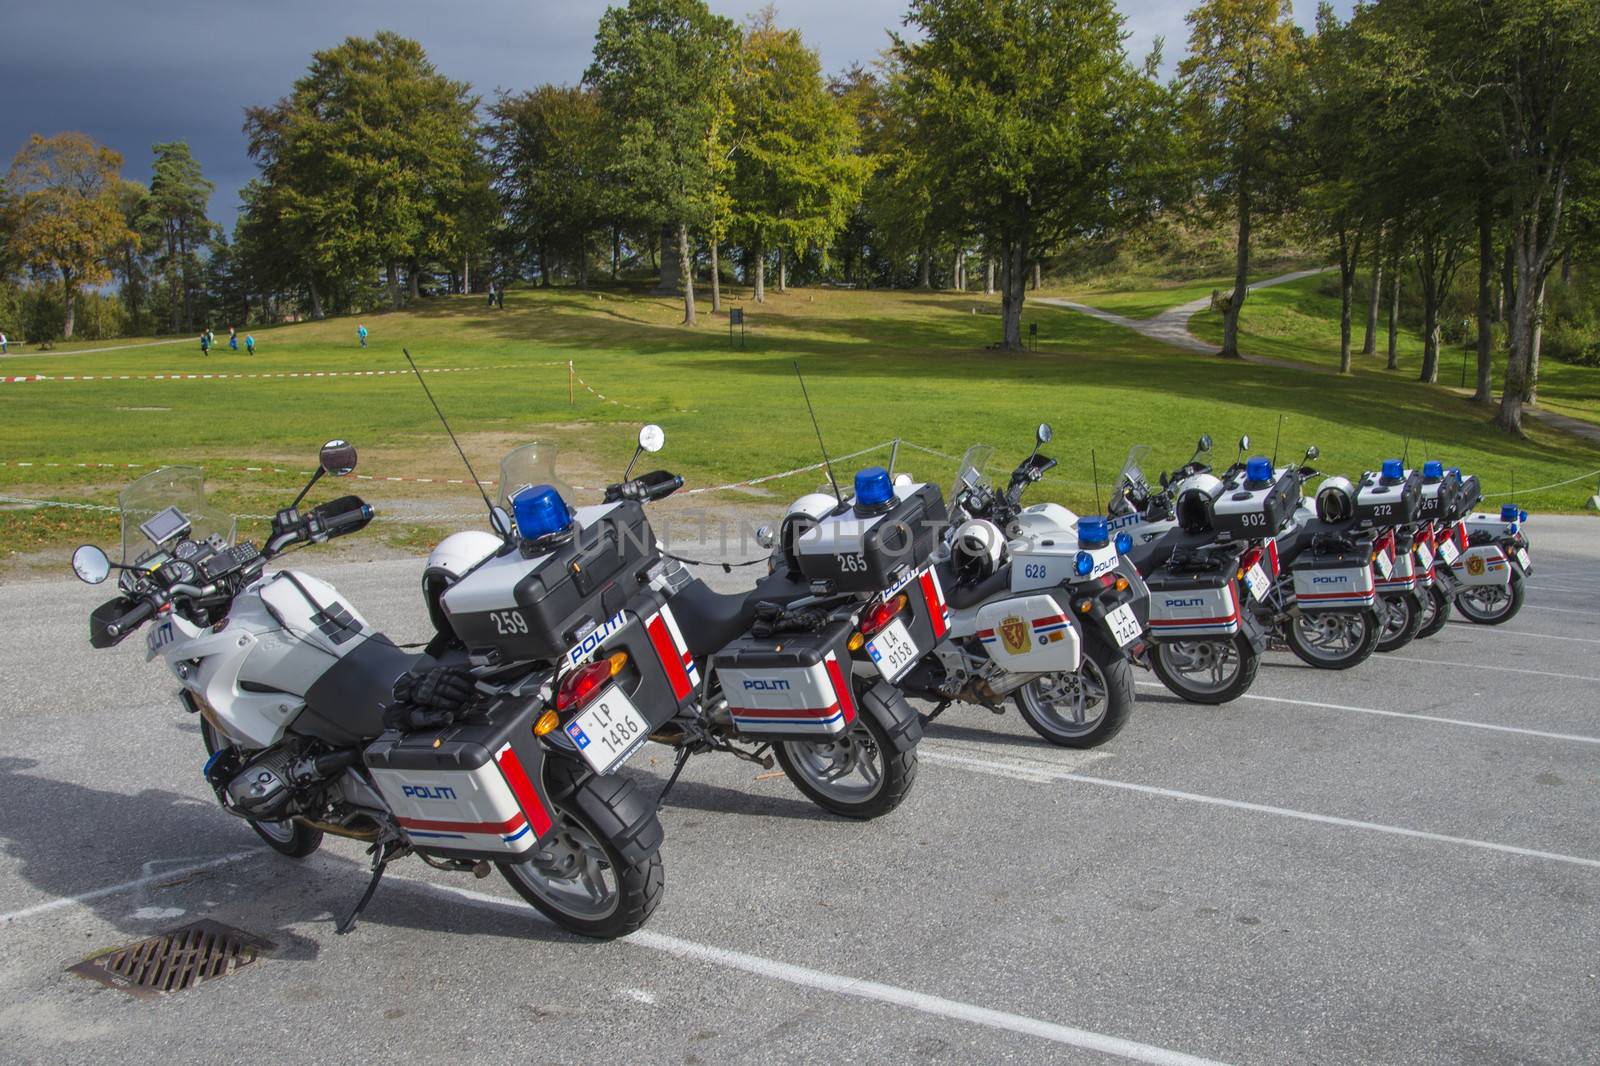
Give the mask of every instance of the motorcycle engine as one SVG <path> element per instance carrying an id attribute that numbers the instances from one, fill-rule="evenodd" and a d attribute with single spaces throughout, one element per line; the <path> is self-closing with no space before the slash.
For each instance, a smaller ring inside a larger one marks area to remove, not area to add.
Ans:
<path id="1" fill-rule="evenodd" d="M 271 821 L 284 816 L 295 794 L 290 782 L 289 768 L 297 754 L 287 747 L 277 747 L 266 751 L 246 763 L 225 785 L 226 805 L 235 812 L 252 819 Z"/>

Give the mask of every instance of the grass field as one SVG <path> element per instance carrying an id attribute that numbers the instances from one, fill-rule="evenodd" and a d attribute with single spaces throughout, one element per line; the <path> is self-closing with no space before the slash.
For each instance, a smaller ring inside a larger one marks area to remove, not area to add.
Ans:
<path id="1" fill-rule="evenodd" d="M 86 377 L 0 386 L 0 492 L 105 503 L 139 471 L 175 461 L 203 464 L 224 505 L 242 513 L 265 513 L 291 493 L 323 438 L 345 436 L 362 448 L 360 491 L 376 504 L 470 513 L 470 487 L 380 480 L 463 476 L 420 388 L 404 372 L 403 344 L 427 367 L 451 370 L 428 379 L 486 479 L 509 446 L 534 438 L 562 443 L 564 476 L 591 489 L 619 475 L 640 422 L 659 421 L 669 438 L 660 462 L 701 486 L 750 478 L 816 461 L 816 445 L 790 364 L 803 366 L 829 448 L 838 455 L 897 437 L 955 456 L 978 439 L 995 445 L 1005 469 L 1029 447 L 1035 422 L 1053 422 L 1060 467 L 1037 494 L 1092 509 L 1091 448 L 1097 456 L 1102 485 L 1109 485 L 1130 443 L 1149 443 L 1169 466 L 1184 460 L 1202 431 L 1225 443 L 1243 432 L 1269 448 L 1282 413 L 1284 455 L 1318 443 L 1326 469 L 1354 474 L 1399 451 L 1403 432 L 1483 477 L 1488 492 L 1552 482 L 1600 466 L 1600 450 L 1536 425 L 1527 440 L 1512 441 L 1486 427 L 1487 413 L 1437 389 L 1363 375 L 1347 380 L 1191 356 L 1072 312 L 1031 305 L 1025 320 L 1039 323 L 1040 351 L 1016 356 L 985 350 L 998 332 L 995 300 L 973 295 L 799 290 L 750 304 L 747 348 L 729 347 L 727 318 L 704 315 L 697 329 L 680 327 L 674 301 L 639 294 L 515 290 L 499 312 L 472 298 L 442 299 L 419 310 L 367 316 L 371 348 L 358 349 L 353 318 L 259 330 L 256 358 L 222 351 L 205 360 L 189 344 L 74 356 L 46 355 L 5 361 L 2 373 Z M 115 520 L 85 511 L 0 510 L 0 534 L 13 552 L 107 534 Z M 814 473 L 724 495 L 722 499 L 779 506 L 819 483 Z M 360 376 L 104 381 L 102 375 L 356 373 Z M 1538 509 L 1577 509 L 1589 490 L 1578 486 L 1522 501 Z M 953 462 L 915 452 L 901 466 L 947 481 Z M 1264 310 L 1299 293 L 1268 289 L 1253 306 Z M 569 402 L 566 361 L 606 400 L 577 385 Z M 394 532 L 407 543 L 426 543 L 427 534 Z"/>

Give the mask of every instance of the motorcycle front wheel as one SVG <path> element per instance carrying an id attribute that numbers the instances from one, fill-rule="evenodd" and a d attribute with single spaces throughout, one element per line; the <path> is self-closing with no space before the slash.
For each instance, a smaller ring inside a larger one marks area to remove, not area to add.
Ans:
<path id="1" fill-rule="evenodd" d="M 850 729 L 830 739 L 813 741 L 777 741 L 772 749 L 784 773 L 802 793 L 828 812 L 855 819 L 872 819 L 891 812 L 903 801 L 915 780 L 917 764 L 915 750 L 899 753 L 882 726 L 871 713 L 859 713 Z"/>
<path id="2" fill-rule="evenodd" d="M 1150 663 L 1153 671 L 1168 689 L 1187 702 L 1205 705 L 1218 705 L 1237 699 L 1250 688 L 1259 668 L 1260 656 L 1247 637 L 1241 633 L 1229 638 L 1212 640 L 1157 642 L 1152 645 Z"/>
<path id="3" fill-rule="evenodd" d="M 251 827 L 261 839 L 278 852 L 291 858 L 303 858 L 315 852 L 323 842 L 324 835 L 322 831 L 292 820 L 286 820 L 269 822 L 246 819 Z M 232 745 L 221 738 L 212 727 L 209 721 L 201 718 L 202 739 L 209 755 L 215 755 L 219 750 Z"/>
<path id="4" fill-rule="evenodd" d="M 1380 630 L 1377 651 L 1385 653 L 1398 650 L 1411 642 L 1417 635 L 1424 620 L 1417 597 L 1409 593 L 1380 595 L 1378 606 L 1380 622 Z"/>
<path id="5" fill-rule="evenodd" d="M 633 795 L 638 787 L 628 778 L 594 775 L 564 759 L 550 758 L 546 765 L 555 825 L 552 835 L 525 861 L 496 863 L 508 883 L 528 902 L 555 923 L 577 934 L 610 940 L 639 930 L 658 906 L 664 890 L 664 871 L 659 849 L 663 834 L 652 804 L 638 802 Z"/>
<path id="6" fill-rule="evenodd" d="M 1521 575 L 1513 571 L 1509 585 L 1503 588 L 1498 586 L 1476 586 L 1463 588 L 1455 597 L 1455 606 L 1468 621 L 1483 625 L 1498 625 L 1507 622 L 1517 614 L 1522 606 L 1525 594 Z"/>
<path id="7" fill-rule="evenodd" d="M 1048 674 L 1029 682 L 1016 692 L 1014 700 L 1024 720 L 1043 738 L 1056 745 L 1075 748 L 1095 747 L 1110 740 L 1126 725 L 1134 704 L 1134 685 L 1131 666 L 1127 659 L 1096 644 L 1086 645 L 1078 672 Z"/>
<path id="8" fill-rule="evenodd" d="M 1375 609 L 1343 612 L 1325 611 L 1296 613 L 1289 621 L 1287 639 L 1292 652 L 1307 664 L 1320 669 L 1343 670 L 1356 666 L 1371 656 L 1377 645 L 1380 629 L 1378 615 Z"/>
<path id="9" fill-rule="evenodd" d="M 1419 627 L 1416 635 L 1416 639 L 1425 639 L 1437 634 L 1448 621 L 1452 613 L 1452 599 L 1436 584 L 1425 589 Z"/>

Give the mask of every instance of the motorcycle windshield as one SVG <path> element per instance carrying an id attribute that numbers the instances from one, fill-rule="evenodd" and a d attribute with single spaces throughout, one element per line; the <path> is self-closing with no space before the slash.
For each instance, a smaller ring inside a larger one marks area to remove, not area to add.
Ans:
<path id="1" fill-rule="evenodd" d="M 555 443 L 532 442 L 513 449 L 501 460 L 498 490 L 501 504 L 510 510 L 512 497 L 524 488 L 536 485 L 551 485 L 570 506 L 576 506 L 572 487 L 557 475 L 557 456 L 559 449 Z"/>
<path id="2" fill-rule="evenodd" d="M 967 449 L 963 457 L 949 498 L 954 500 L 965 490 L 971 488 L 991 488 L 991 480 L 986 472 L 994 451 L 993 447 L 985 444 L 975 444 Z"/>
<path id="3" fill-rule="evenodd" d="M 231 546 L 235 535 L 235 520 L 209 504 L 206 498 L 203 469 L 190 466 L 172 466 L 159 469 L 136 480 L 123 489 L 118 498 L 121 521 L 122 561 L 124 565 L 135 565 L 161 551 L 169 551 L 182 539 L 204 540 L 216 534 Z"/>
<path id="4" fill-rule="evenodd" d="M 1121 472 L 1120 477 L 1122 483 L 1132 485 L 1141 485 L 1146 484 L 1141 468 L 1142 464 L 1148 457 L 1152 450 L 1152 446 L 1141 444 L 1136 444 L 1131 447 Z"/>

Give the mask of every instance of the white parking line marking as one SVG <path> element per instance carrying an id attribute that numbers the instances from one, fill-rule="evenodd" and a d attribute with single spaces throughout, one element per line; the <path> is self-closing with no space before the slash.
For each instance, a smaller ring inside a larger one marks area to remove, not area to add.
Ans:
<path id="1" fill-rule="evenodd" d="M 145 875 L 139 878 L 70 896 L 56 898 L 14 911 L 0 914 L 0 925 L 65 907 L 85 904 L 94 900 L 166 880 L 230 864 L 249 857 L 265 854 L 264 849 L 254 849 L 226 855 L 202 862 L 155 872 L 150 870 L 161 861 L 183 861 L 179 860 L 156 860 L 144 864 Z"/>
<path id="2" fill-rule="evenodd" d="M 1487 664 L 1436 660 L 1404 656 L 1394 653 L 1382 653 L 1373 657 L 1367 662 L 1376 663 L 1392 661 L 1456 668 L 1466 668 L 1544 677 L 1556 679 L 1600 682 L 1600 676 L 1570 674 L 1523 668 L 1518 668 Z"/>
<path id="3" fill-rule="evenodd" d="M 1590 868 L 1600 869 L 1600 860 L 1462 837 L 1292 809 L 1068 772 L 1028 771 L 1026 775 L 1013 772 L 1010 768 L 996 762 L 941 752 L 927 752 L 920 755 L 923 760 L 969 770 L 1032 781 L 1047 774 L 1055 780 L 1101 786 L 1182 801 L 1272 815 L 1292 819 L 1455 845 Z"/>
<path id="4" fill-rule="evenodd" d="M 1585 610 L 1566 608 L 1549 607 L 1541 605 L 1529 604 L 1524 604 L 1524 609 L 1579 615 L 1587 615 L 1593 617 L 1600 616 L 1600 611 Z"/>
<path id="5" fill-rule="evenodd" d="M 1281 704 L 1336 711 L 1406 719 L 1524 735 L 1538 738 L 1600 744 L 1600 737 L 1552 732 L 1415 713 L 1393 711 L 1246 693 L 1237 699 Z M 1136 682 L 1140 687 L 1166 689 L 1160 682 Z"/>
<path id="6" fill-rule="evenodd" d="M 1213 1060 L 1044 1020 L 923 993 L 901 987 L 800 966 L 734 950 L 707 945 L 647 929 L 625 936 L 622 943 L 814 990 L 906 1008 L 934 1016 L 1033 1037 L 1068 1046 L 1161 1066 L 1220 1066 Z M 389 881 L 427 892 L 451 896 L 513 912 L 522 917 L 542 917 L 524 903 L 453 886 L 393 877 Z"/>
<path id="7" fill-rule="evenodd" d="M 1551 640 L 1592 644 L 1600 644 L 1600 639 L 1575 637 L 1508 629 L 1503 626 L 1493 627 L 1498 635 L 1545 640 Z M 1452 622 L 1448 624 L 1458 631 L 1462 631 L 1460 627 L 1470 626 L 1476 628 L 1487 628 L 1471 622 Z"/>

